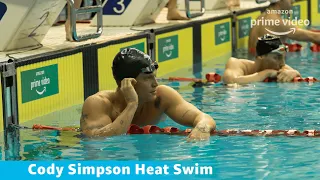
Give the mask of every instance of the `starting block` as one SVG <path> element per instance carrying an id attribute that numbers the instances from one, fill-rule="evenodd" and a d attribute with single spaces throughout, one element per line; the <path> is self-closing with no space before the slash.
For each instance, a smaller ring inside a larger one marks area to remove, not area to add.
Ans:
<path id="1" fill-rule="evenodd" d="M 66 0 L 1 0 L 0 5 L 0 51 L 5 51 L 14 50 L 22 48 L 31 47 L 39 45 L 57 18 L 67 2 Z"/>
<path id="2" fill-rule="evenodd" d="M 164 7 L 165 7 L 169 0 L 106 0 L 103 4 L 103 26 L 131 26 L 142 25 L 146 24 L 153 23 Z M 91 22 L 91 26 L 97 26 L 97 16 L 95 15 Z"/>
<path id="3" fill-rule="evenodd" d="M 226 0 L 204 0 L 205 4 L 204 8 L 206 9 L 204 10 L 214 10 L 227 8 Z M 200 10 L 200 6 L 201 0 L 189 0 L 189 9 L 192 11 L 198 11 Z M 186 10 L 186 4 L 185 0 L 178 0 L 177 2 L 179 11 L 180 10 Z"/>

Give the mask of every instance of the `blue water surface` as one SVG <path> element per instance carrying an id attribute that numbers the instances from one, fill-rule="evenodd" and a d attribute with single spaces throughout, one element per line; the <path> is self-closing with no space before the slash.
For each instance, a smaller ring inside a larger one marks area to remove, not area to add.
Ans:
<path id="1" fill-rule="evenodd" d="M 36 131 L 25 129 L 15 133 L 10 133 L 6 136 L 7 140 L 0 145 L 0 156 L 4 160 L 169 160 L 178 162 L 188 160 L 193 162 L 210 164 L 214 169 L 212 179 L 296 179 L 305 178 L 317 179 L 320 175 L 320 162 L 319 158 L 320 148 L 320 138 L 296 137 L 264 137 L 232 136 L 226 137 L 212 136 L 209 142 L 187 143 L 185 136 L 153 135 L 126 135 L 108 138 L 94 139 L 89 139 L 78 137 L 79 133 L 69 132 L 47 131 Z M 299 130 L 320 129 L 320 95 L 319 91 L 320 83 L 254 83 L 249 85 L 236 87 L 227 87 L 220 84 L 209 86 L 193 88 L 189 83 L 167 82 L 160 83 L 167 84 L 174 88 L 187 100 L 206 113 L 210 114 L 215 119 L 218 129 L 295 129 Z M 287 64 L 296 69 L 305 77 L 311 76 L 320 78 L 320 55 L 305 48 L 302 52 L 288 53 Z M 66 111 L 51 115 L 57 119 L 53 121 L 46 121 L 46 118 L 25 123 L 29 127 L 37 121 L 43 124 L 63 126 L 68 125 L 79 126 L 78 118 L 63 119 L 64 114 L 74 113 L 80 115 L 80 107 L 76 107 Z M 205 66 L 197 76 L 202 76 L 208 72 L 216 72 L 223 75 L 224 63 L 219 63 L 214 66 Z M 175 126 L 181 129 L 187 128 L 176 123 L 168 119 L 157 126 Z M 246 56 L 240 53 L 237 57 Z"/>

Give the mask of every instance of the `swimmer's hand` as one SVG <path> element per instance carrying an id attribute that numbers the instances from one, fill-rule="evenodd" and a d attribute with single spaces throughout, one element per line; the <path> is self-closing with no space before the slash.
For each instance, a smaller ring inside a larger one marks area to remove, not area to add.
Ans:
<path id="1" fill-rule="evenodd" d="M 278 71 L 277 70 L 269 69 L 267 69 L 263 71 L 266 71 L 267 77 L 265 78 L 276 78 L 278 74 Z"/>
<path id="2" fill-rule="evenodd" d="M 188 142 L 199 141 L 204 141 L 209 140 L 210 136 L 210 129 L 208 125 L 201 123 L 199 123 L 190 133 L 187 140 Z"/>
<path id="3" fill-rule="evenodd" d="M 134 85 L 138 82 L 133 78 L 126 78 L 121 81 L 121 88 L 120 88 L 123 95 L 127 103 L 127 104 L 132 103 L 138 103 L 138 96 L 134 88 Z"/>
<path id="4" fill-rule="evenodd" d="M 295 70 L 281 69 L 280 71 L 279 69 L 279 73 L 277 77 L 277 81 L 280 82 L 292 82 L 292 81 L 295 77 L 299 77 L 301 76 L 299 72 Z"/>

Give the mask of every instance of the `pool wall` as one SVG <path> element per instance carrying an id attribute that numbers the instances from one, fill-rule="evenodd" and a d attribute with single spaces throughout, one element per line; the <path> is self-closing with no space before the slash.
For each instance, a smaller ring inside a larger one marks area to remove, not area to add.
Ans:
<path id="1" fill-rule="evenodd" d="M 309 18 L 307 18 L 311 21 L 311 25 L 316 26 L 320 26 L 320 0 L 309 0 L 307 3 L 308 7 L 307 8 L 307 13 Z M 304 9 L 303 11 L 305 11 Z"/>
<path id="2" fill-rule="evenodd" d="M 0 131 L 4 130 L 8 123 L 23 123 L 38 117 L 76 105 L 82 104 L 87 97 L 101 90 L 111 90 L 116 88 L 116 84 L 113 78 L 111 68 L 113 58 L 117 52 L 123 48 L 128 47 L 135 47 L 149 54 L 151 57 L 159 62 L 158 76 L 162 77 L 181 69 L 188 69 L 194 75 L 202 71 L 202 67 L 210 60 L 229 54 L 234 50 L 247 48 L 248 35 L 250 30 L 250 20 L 257 17 L 266 7 L 253 9 L 242 11 L 235 11 L 228 14 L 213 18 L 191 21 L 187 23 L 171 25 L 167 27 L 142 31 L 140 34 L 97 44 L 90 44 L 83 46 L 79 46 L 71 49 L 67 49 L 25 58 L 16 59 L 1 64 L 1 86 L 0 91 L 1 95 L 0 112 Z M 311 19 L 313 25 L 320 25 L 320 0 L 304 0 L 295 2 L 294 7 L 299 10 L 299 17 L 302 19 L 306 18 Z"/>

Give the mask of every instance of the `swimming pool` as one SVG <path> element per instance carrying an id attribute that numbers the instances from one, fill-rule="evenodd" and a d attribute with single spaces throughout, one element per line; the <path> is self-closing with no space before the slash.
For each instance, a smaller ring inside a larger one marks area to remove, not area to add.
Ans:
<path id="1" fill-rule="evenodd" d="M 250 137 L 232 136 L 228 137 L 212 136 L 209 142 L 195 143 L 187 143 L 184 136 L 150 135 L 136 135 L 120 136 L 102 139 L 88 139 L 77 137 L 78 133 L 70 132 L 46 131 L 36 131 L 23 129 L 18 132 L 12 133 L 7 136 L 7 143 L 6 147 L 1 141 L 0 156 L 4 160 L 173 160 L 178 162 L 184 160 L 191 160 L 200 164 L 205 163 L 213 166 L 213 179 L 264 179 L 315 178 L 320 175 L 320 161 L 317 155 L 320 151 L 320 146 L 318 138 L 295 137 Z M 203 111 L 211 115 L 216 120 L 218 129 L 295 129 L 300 130 L 319 129 L 320 103 L 319 83 L 310 84 L 306 83 L 257 83 L 235 88 L 226 87 L 220 84 L 205 87 L 193 88 L 187 83 L 169 82 L 164 82 L 178 90 L 187 101 L 191 102 Z M 319 55 L 306 49 L 301 52 L 288 54 L 287 63 L 294 68 L 298 69 L 304 77 L 311 76 L 320 78 L 320 72 Z M 27 122 L 22 125 L 29 126 L 36 123 L 57 126 L 79 126 L 79 117 L 81 106 L 74 107 Z M 223 75 L 224 63 L 219 63 L 214 66 L 208 65 L 203 68 L 202 74 L 209 72 L 216 72 Z M 169 119 L 157 125 L 161 127 L 172 125 L 183 129 L 187 128 L 175 123 Z M 217 61 L 213 59 L 212 64 Z"/>

